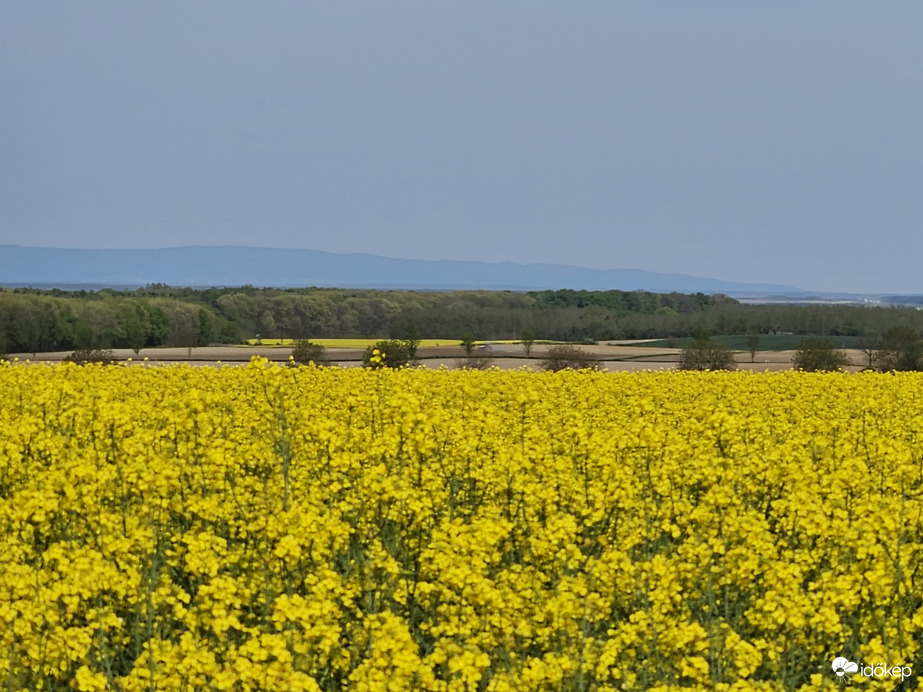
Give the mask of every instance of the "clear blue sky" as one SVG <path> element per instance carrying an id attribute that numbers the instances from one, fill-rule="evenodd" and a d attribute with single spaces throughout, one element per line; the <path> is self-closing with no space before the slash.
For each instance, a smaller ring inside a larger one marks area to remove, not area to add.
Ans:
<path id="1" fill-rule="evenodd" d="M 837 0 L 757 2 L 745 0 L 549 2 L 533 0 L 476 1 L 196 2 L 57 2 L 7 2 L 0 6 L 0 243 L 65 247 L 125 248 L 231 244 L 373 253 L 399 257 L 557 262 L 599 268 L 627 267 L 736 280 L 784 283 L 820 290 L 923 292 L 923 3 Z"/>

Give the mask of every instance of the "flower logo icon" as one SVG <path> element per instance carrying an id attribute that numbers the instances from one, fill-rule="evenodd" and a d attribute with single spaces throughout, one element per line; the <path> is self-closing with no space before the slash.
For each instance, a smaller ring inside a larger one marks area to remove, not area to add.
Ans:
<path id="1" fill-rule="evenodd" d="M 832 668 L 838 677 L 842 677 L 847 673 L 854 673 L 858 672 L 858 664 L 850 661 L 844 657 L 837 657 L 832 664 Z"/>

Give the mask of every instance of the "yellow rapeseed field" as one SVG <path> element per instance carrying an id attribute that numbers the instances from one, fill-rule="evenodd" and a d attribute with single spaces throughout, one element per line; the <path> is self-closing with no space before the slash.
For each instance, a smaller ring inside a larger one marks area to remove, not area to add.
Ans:
<path id="1" fill-rule="evenodd" d="M 284 368 L 257 360 L 236 369 L 0 364 L 0 684 L 4 690 L 353 690 L 358 691 L 721 690 L 907 689 L 923 671 L 923 377 L 914 374 L 556 373 Z M 830 666 L 839 656 L 857 664 L 841 677 Z"/>

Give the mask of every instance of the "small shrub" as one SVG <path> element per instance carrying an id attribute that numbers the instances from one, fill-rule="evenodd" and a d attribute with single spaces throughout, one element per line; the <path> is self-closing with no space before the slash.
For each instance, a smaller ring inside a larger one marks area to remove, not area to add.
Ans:
<path id="1" fill-rule="evenodd" d="M 693 340 L 682 352 L 679 366 L 679 370 L 703 371 L 726 370 L 733 370 L 736 366 L 733 353 L 725 344 L 711 340 L 703 330 L 696 329 Z"/>
<path id="2" fill-rule="evenodd" d="M 300 339 L 296 341 L 292 351 L 292 360 L 297 364 L 306 365 L 313 362 L 316 365 L 320 365 L 326 362 L 326 350 L 324 346 L 319 344 L 314 343 L 306 339 Z"/>
<path id="3" fill-rule="evenodd" d="M 116 364 L 118 361 L 113 352 L 107 349 L 78 349 L 63 359 L 66 362 L 72 362 L 81 365 L 93 364 L 112 365 Z"/>
<path id="4" fill-rule="evenodd" d="M 391 339 L 393 340 L 382 340 L 367 348 L 363 356 L 364 365 L 375 369 L 387 367 L 396 368 L 408 365 L 412 360 L 409 350 L 405 341 Z"/>
<path id="5" fill-rule="evenodd" d="M 794 367 L 799 370 L 810 372 L 839 371 L 850 362 L 845 352 L 836 348 L 828 339 L 820 338 L 808 338 L 802 340 L 793 358 Z"/>
<path id="6" fill-rule="evenodd" d="M 477 353 L 465 358 L 460 358 L 456 360 L 456 369 L 481 370 L 487 370 L 493 363 L 493 357 L 482 353 Z"/>
<path id="7" fill-rule="evenodd" d="M 563 344 L 550 347 L 539 364 L 543 370 L 555 372 L 567 369 L 578 370 L 598 368 L 598 358 L 576 346 L 568 344 Z"/>

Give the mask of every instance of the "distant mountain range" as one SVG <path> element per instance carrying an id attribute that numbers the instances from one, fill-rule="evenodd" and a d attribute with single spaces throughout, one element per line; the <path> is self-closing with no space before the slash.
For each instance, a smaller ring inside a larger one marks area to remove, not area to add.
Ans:
<path id="1" fill-rule="evenodd" d="M 629 290 L 723 293 L 736 297 L 767 296 L 805 296 L 808 292 L 792 286 L 735 282 L 708 278 L 625 269 L 600 270 L 557 264 L 520 264 L 508 262 L 397 259 L 365 254 L 339 254 L 312 250 L 222 246 L 197 246 L 156 249 L 111 250 L 42 248 L 0 244 L 0 285 L 71 289 L 76 287 L 93 288 L 132 288 L 154 283 L 195 287 L 230 286 L 321 287 L 432 290 L 492 289 L 497 290 L 540 290 L 544 289 Z"/>

